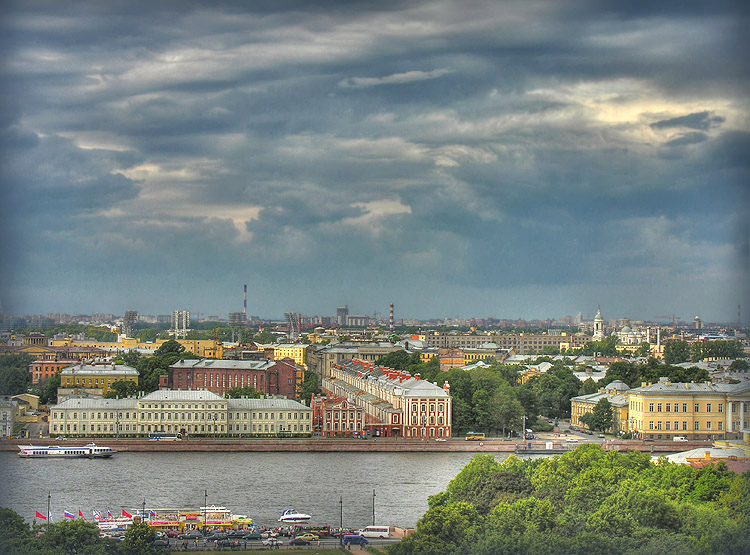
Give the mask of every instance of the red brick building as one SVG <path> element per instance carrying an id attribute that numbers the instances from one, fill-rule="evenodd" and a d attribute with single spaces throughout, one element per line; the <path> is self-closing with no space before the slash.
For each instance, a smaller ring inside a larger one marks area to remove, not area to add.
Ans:
<path id="1" fill-rule="evenodd" d="M 77 360 L 36 360 L 30 364 L 29 371 L 32 376 L 32 383 L 37 384 L 55 375 L 59 371 L 67 367 L 75 365 L 80 362 Z"/>
<path id="2" fill-rule="evenodd" d="M 350 436 L 364 431 L 365 414 L 364 409 L 349 402 L 344 397 L 326 396 L 312 396 L 311 401 L 311 407 L 313 411 L 313 429 L 315 433 L 325 437 Z"/>
<path id="3" fill-rule="evenodd" d="M 296 375 L 299 369 L 290 358 L 278 361 L 232 360 L 202 359 L 200 360 L 181 360 L 169 367 L 168 388 L 175 390 L 207 390 L 222 396 L 231 388 L 249 386 L 267 395 L 281 395 L 289 399 L 296 399 Z"/>

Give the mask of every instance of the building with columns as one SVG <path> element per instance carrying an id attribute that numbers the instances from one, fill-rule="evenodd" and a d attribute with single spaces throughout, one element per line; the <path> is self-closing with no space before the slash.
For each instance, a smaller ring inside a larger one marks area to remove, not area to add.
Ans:
<path id="1" fill-rule="evenodd" d="M 312 429 L 312 410 L 299 402 L 280 398 L 250 399 L 225 399 L 209 391 L 181 391 L 159 390 L 138 398 L 113 399 L 93 398 L 70 398 L 50 409 L 49 429 L 51 435 L 60 435 L 68 437 L 141 437 L 154 435 L 211 436 L 239 437 L 248 436 L 271 437 L 310 436 Z"/>
<path id="2" fill-rule="evenodd" d="M 597 393 L 571 398 L 571 424 L 580 425 L 582 416 L 591 411 L 599 400 L 607 398 L 613 406 L 615 431 L 629 432 L 643 439 L 669 440 L 676 436 L 702 440 L 739 439 L 750 430 L 750 382 L 746 381 L 734 384 L 706 382 L 702 383 L 671 383 L 668 378 L 661 378 L 657 383 L 644 383 L 641 387 L 630 389 L 621 382 L 613 382 Z"/>
<path id="3" fill-rule="evenodd" d="M 451 434 L 452 418 L 452 400 L 447 382 L 442 387 L 405 372 L 375 365 L 369 362 L 355 359 L 332 365 L 330 375 L 322 380 L 322 392 L 345 398 L 351 403 L 364 410 L 366 430 L 375 435 L 422 439 L 449 438 Z"/>

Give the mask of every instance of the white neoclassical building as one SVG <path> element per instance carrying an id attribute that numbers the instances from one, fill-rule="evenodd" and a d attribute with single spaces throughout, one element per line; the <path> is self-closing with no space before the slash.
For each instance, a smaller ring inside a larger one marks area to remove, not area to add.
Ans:
<path id="1" fill-rule="evenodd" d="M 90 398 L 70 398 L 50 409 L 50 435 L 86 437 L 95 436 L 113 437 L 118 436 L 143 437 L 157 435 L 209 436 L 214 435 L 235 437 L 248 436 L 310 436 L 312 428 L 312 409 L 296 401 L 283 398 L 245 399 L 226 399 L 208 391 L 188 391 L 160 390 L 138 398 L 114 399 Z"/>

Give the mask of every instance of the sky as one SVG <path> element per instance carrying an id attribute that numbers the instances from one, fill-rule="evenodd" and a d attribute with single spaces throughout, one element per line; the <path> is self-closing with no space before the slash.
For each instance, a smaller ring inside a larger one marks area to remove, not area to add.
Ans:
<path id="1" fill-rule="evenodd" d="M 0 302 L 4 311 L 17 314 L 125 312 L 162 315 L 178 308 L 216 316 L 242 310 L 242 287 L 248 284 L 248 314 L 277 319 L 286 311 L 329 315 L 346 303 L 354 314 L 386 313 L 393 302 L 397 318 L 485 317 L 533 319 L 602 312 L 605 318 L 653 319 L 664 316 L 722 322 L 750 319 L 750 119 L 748 115 L 748 9 L 743 2 L 433 1 L 375 2 L 248 2 L 130 1 L 55 2 L 3 1 L 0 16 L 0 234 Z"/>

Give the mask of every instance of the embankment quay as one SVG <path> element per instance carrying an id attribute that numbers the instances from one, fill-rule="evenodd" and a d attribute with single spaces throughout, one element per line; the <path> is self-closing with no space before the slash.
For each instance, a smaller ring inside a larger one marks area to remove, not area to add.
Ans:
<path id="1" fill-rule="evenodd" d="M 206 438 L 171 441 L 158 441 L 143 439 L 102 438 L 79 439 L 28 439 L 0 441 L 0 451 L 16 451 L 19 445 L 46 446 L 50 445 L 81 446 L 91 442 L 111 447 L 120 452 L 336 452 L 452 452 L 550 454 L 563 453 L 583 444 L 589 443 L 601 445 L 605 450 L 669 453 L 710 446 L 710 442 L 701 441 L 679 442 L 662 441 L 648 442 L 633 440 L 591 440 L 573 443 L 557 439 L 553 440 L 511 441 L 490 438 L 480 442 L 457 439 L 442 442 L 384 438 L 374 438 L 367 440 L 323 438 L 289 439 L 216 439 Z"/>

